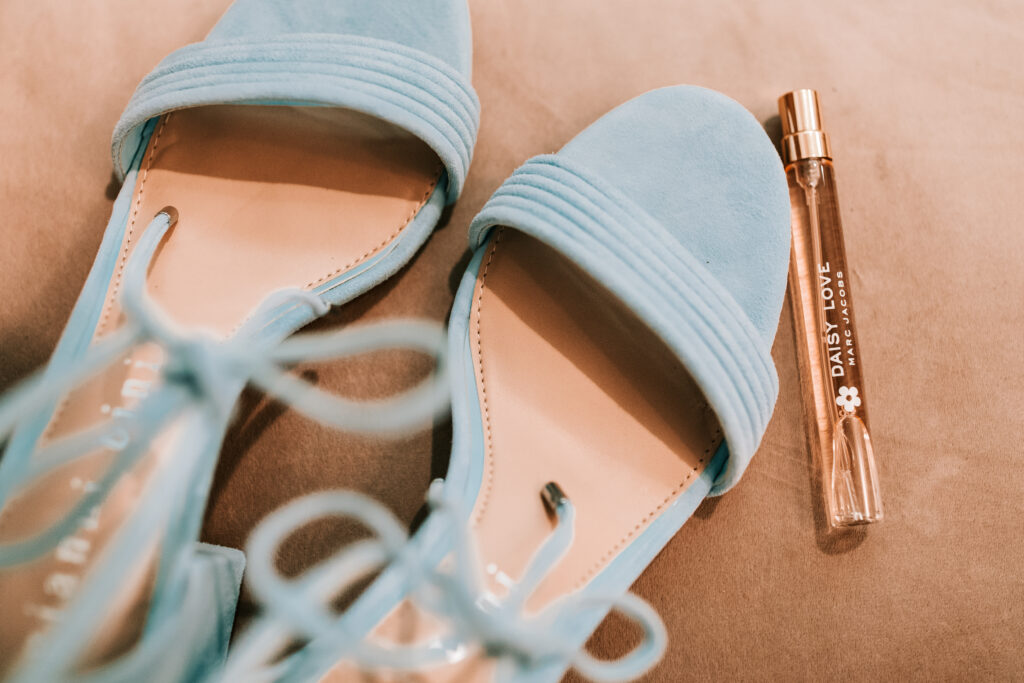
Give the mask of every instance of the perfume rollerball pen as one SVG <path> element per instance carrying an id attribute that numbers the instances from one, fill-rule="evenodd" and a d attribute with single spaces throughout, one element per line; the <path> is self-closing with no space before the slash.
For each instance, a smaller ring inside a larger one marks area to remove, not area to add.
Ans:
<path id="1" fill-rule="evenodd" d="M 883 514 L 874 455 L 870 437 L 859 344 L 853 314 L 851 273 L 847 262 L 839 212 L 830 143 L 822 125 L 818 96 L 814 90 L 804 89 L 784 94 L 778 102 L 783 135 L 781 151 L 789 185 L 792 216 L 792 256 L 789 276 L 801 379 L 812 453 L 820 467 L 826 514 L 831 527 L 844 527 L 881 521 Z"/>

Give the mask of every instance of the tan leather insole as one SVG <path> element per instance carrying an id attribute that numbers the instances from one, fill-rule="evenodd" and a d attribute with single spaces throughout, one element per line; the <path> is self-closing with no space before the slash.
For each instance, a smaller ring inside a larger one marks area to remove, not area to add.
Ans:
<path id="1" fill-rule="evenodd" d="M 663 343 L 613 295 L 551 248 L 513 229 L 500 228 L 483 259 L 470 316 L 470 335 L 485 442 L 485 467 L 471 527 L 491 593 L 501 599 L 509 581 L 518 581 L 528 561 L 554 528 L 543 506 L 539 492 L 548 481 L 558 482 L 577 509 L 573 547 L 527 603 L 528 612 L 540 610 L 556 598 L 584 586 L 700 475 L 722 439 L 716 419 L 685 369 Z M 381 639 L 418 641 L 436 628 L 403 605 L 376 632 Z M 422 677 L 422 681 L 487 680 L 491 667 L 486 662 L 467 661 Z M 344 663 L 327 675 L 330 680 L 352 680 L 359 675 Z M 422 628 L 410 628 L 409 620 L 422 621 Z"/>
<path id="2" fill-rule="evenodd" d="M 220 337 L 227 337 L 268 293 L 283 287 L 313 288 L 378 254 L 396 239 L 430 197 L 443 171 L 438 158 L 422 141 L 390 124 L 350 110 L 277 106 L 214 106 L 173 112 L 160 119 L 150 140 L 136 184 L 121 254 L 107 293 L 96 337 L 101 339 L 122 324 L 118 301 L 124 265 L 141 233 L 161 207 L 174 205 L 180 218 L 157 253 L 147 282 L 152 296 L 180 325 L 202 327 Z M 107 502 L 51 555 L 0 573 L 0 595 L 4 616 L 0 623 L 0 674 L 11 665 L 31 635 L 45 630 L 67 603 L 158 467 L 173 462 L 174 428 L 156 442 L 143 462 L 117 485 Z M 163 359 L 161 349 L 149 344 L 114 365 L 64 400 L 47 428 L 42 442 L 94 425 L 120 410 L 130 410 L 150 389 Z M 64 468 L 12 501 L 0 516 L 0 541 L 23 539 L 53 523 L 101 475 L 113 452 L 106 450 Z M 144 614 L 146 584 L 152 569 L 140 565 L 117 610 L 97 617 L 96 657 L 129 645 L 142 619 L 125 619 Z"/>

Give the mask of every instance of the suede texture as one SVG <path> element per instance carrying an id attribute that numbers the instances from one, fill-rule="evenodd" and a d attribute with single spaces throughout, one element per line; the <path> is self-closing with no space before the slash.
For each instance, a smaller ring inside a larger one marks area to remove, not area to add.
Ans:
<path id="1" fill-rule="evenodd" d="M 789 259 L 789 200 L 781 162 L 769 139 L 753 116 L 721 93 L 663 88 L 616 108 L 601 118 L 601 126 L 589 126 L 565 145 L 559 153 L 596 172 L 659 222 L 735 299 L 768 346 L 774 338 L 786 282 L 786 269 L 780 265 Z M 670 241 L 664 248 L 676 248 Z M 682 98 L 679 92 L 692 93 Z"/>
<path id="2" fill-rule="evenodd" d="M 453 202 L 463 187 L 479 125 L 479 101 L 469 82 L 471 43 L 467 5 L 459 1 L 439 0 L 415 4 L 415 10 L 403 2 L 378 2 L 371 6 L 352 0 L 325 3 L 317 0 L 279 1 L 246 0 L 232 5 L 204 41 L 179 48 L 160 62 L 139 84 L 113 132 L 112 151 L 117 177 L 123 177 L 142 145 L 144 124 L 160 114 L 182 108 L 218 104 L 299 104 L 346 107 L 389 121 L 414 133 L 436 152 L 447 169 L 447 201 Z"/>
<path id="3" fill-rule="evenodd" d="M 488 197 L 525 158 L 556 150 L 609 109 L 649 89 L 682 82 L 714 88 L 736 99 L 777 134 L 775 98 L 794 87 L 817 87 L 832 140 L 854 286 L 866 384 L 887 518 L 881 525 L 842 536 L 825 534 L 817 484 L 806 444 L 789 307 L 785 303 L 773 351 L 780 378 L 780 400 L 760 448 L 742 481 L 725 496 L 705 502 L 634 587 L 654 604 L 668 624 L 671 649 L 648 680 L 1006 680 L 1024 676 L 1024 524 L 1024 471 L 1019 467 L 1024 371 L 1016 341 L 1024 328 L 1024 242 L 1018 217 L 1024 213 L 1024 130 L 1016 123 L 1024 102 L 1019 46 L 1024 40 L 1024 8 L 1014 3 L 828 3 L 805 1 L 681 4 L 667 0 L 599 5 L 585 0 L 504 2 L 473 1 L 474 84 L 485 111 L 472 174 L 447 223 L 401 275 L 331 315 L 323 326 L 411 313 L 443 319 L 465 262 L 466 228 Z M 224 0 L 127 1 L 79 5 L 51 0 L 0 2 L 0 175 L 3 248 L 0 252 L 0 382 L 5 386 L 45 361 L 60 334 L 99 244 L 112 205 L 109 135 L 136 84 L 164 55 L 207 34 L 228 3 Z M 209 542 L 238 547 L 253 524 L 269 510 L 301 492 L 344 485 L 381 497 L 405 519 L 412 520 L 449 441 L 445 428 L 390 443 L 332 433 L 247 392 L 225 450 L 204 533 Z M 381 353 L 360 361 L 302 367 L 325 387 L 351 395 L 382 395 L 423 375 L 426 363 L 400 353 Z M 343 524 L 322 523 L 285 545 L 284 567 L 291 571 L 357 533 Z M 593 639 L 598 652 L 621 652 L 625 626 L 613 621 Z"/>
<path id="4" fill-rule="evenodd" d="M 571 140 L 558 154 L 534 157 L 515 172 L 491 198 L 470 226 L 470 246 L 478 249 L 492 227 L 505 225 L 521 230 L 559 250 L 629 306 L 680 358 L 713 408 L 724 433 L 730 456 L 712 491 L 717 496 L 736 484 L 757 448 L 774 407 L 779 384 L 769 353 L 784 295 L 789 251 L 789 197 L 781 162 L 767 135 L 754 118 L 736 102 L 709 89 L 680 86 L 655 89 L 614 108 Z"/>
<path id="5" fill-rule="evenodd" d="M 451 37 L 470 35 L 469 18 L 463 6 L 446 0 L 420 0 L 414 3 L 377 3 L 377 12 L 368 13 L 362 0 L 342 0 L 326 4 L 313 0 L 238 0 L 229 7 L 223 18 L 209 33 L 208 40 L 227 40 L 263 34 L 267 35 L 339 30 L 345 33 L 395 42 L 433 55 L 443 60 L 453 69 L 468 76 L 471 68 L 471 49 L 468 43 Z"/>

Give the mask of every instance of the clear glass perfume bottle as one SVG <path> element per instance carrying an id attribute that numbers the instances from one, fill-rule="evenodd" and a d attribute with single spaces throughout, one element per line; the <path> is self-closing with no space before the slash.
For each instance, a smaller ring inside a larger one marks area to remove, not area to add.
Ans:
<path id="1" fill-rule="evenodd" d="M 847 265 L 829 142 L 822 128 L 817 93 L 811 89 L 789 92 L 778 100 L 783 130 L 782 153 L 789 184 L 792 212 L 792 252 L 790 284 L 800 369 L 813 454 L 821 468 L 827 516 L 832 528 L 876 522 L 883 517 L 876 466 L 869 431 L 860 354 L 852 306 L 850 273 Z"/>

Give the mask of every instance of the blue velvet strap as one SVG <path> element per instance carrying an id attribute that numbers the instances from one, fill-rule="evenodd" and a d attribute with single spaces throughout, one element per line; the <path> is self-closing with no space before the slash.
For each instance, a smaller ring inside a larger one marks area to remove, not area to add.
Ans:
<path id="1" fill-rule="evenodd" d="M 563 253 L 629 306 L 675 352 L 704 393 L 721 424 L 730 455 L 712 493 L 726 490 L 739 478 L 756 449 L 770 417 L 778 389 L 778 381 L 768 348 L 742 308 L 719 281 L 660 224 L 630 198 L 586 169 L 560 155 L 544 155 L 529 160 L 500 187 L 470 226 L 470 244 L 475 248 L 482 246 L 494 226 L 507 226 L 529 234 Z"/>
<path id="2" fill-rule="evenodd" d="M 189 45 L 170 54 L 138 86 L 114 131 L 112 149 L 117 174 L 123 176 L 141 143 L 144 124 L 153 117 L 177 109 L 216 104 L 293 104 L 343 107 L 360 111 L 394 123 L 418 136 L 436 152 L 444 164 L 448 175 L 447 201 L 454 201 L 463 186 L 479 125 L 479 102 L 466 76 L 438 57 L 400 43 L 365 36 L 328 33 L 289 33 L 209 40 Z"/>

